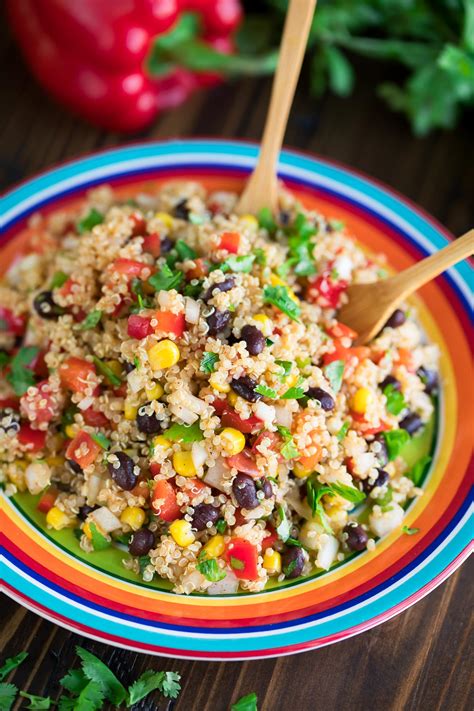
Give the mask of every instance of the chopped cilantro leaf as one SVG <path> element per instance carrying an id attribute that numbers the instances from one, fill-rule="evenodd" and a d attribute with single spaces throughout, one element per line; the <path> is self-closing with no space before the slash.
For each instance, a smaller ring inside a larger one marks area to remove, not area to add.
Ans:
<path id="1" fill-rule="evenodd" d="M 93 361 L 97 369 L 109 382 L 109 383 L 115 387 L 119 387 L 121 385 L 122 381 L 120 377 L 116 375 L 113 371 L 106 363 L 95 356 L 93 356 Z"/>
<path id="2" fill-rule="evenodd" d="M 332 490 L 348 501 L 355 504 L 361 503 L 366 497 L 364 493 L 355 487 L 346 485 L 339 482 L 336 482 L 329 485 Z"/>
<path id="3" fill-rule="evenodd" d="M 303 548 L 305 548 L 305 546 L 298 540 L 294 538 L 290 537 L 285 540 L 286 545 Z"/>
<path id="4" fill-rule="evenodd" d="M 270 387 L 265 384 L 261 383 L 256 386 L 254 390 L 255 390 L 255 392 L 260 394 L 265 397 L 272 399 L 273 399 L 277 398 L 277 394 L 276 390 Z"/>
<path id="5" fill-rule="evenodd" d="M 299 456 L 299 452 L 296 446 L 292 435 L 289 429 L 283 426 L 279 426 L 277 427 L 279 434 L 284 438 L 284 443 L 281 448 L 280 451 L 285 460 L 289 460 L 295 458 Z"/>
<path id="6" fill-rule="evenodd" d="M 10 356 L 4 351 L 0 351 L 0 369 L 4 368 L 10 361 Z"/>
<path id="7" fill-rule="evenodd" d="M 276 359 L 275 362 L 277 365 L 281 367 L 283 371 L 281 375 L 279 376 L 280 380 L 284 381 L 289 375 L 292 369 L 293 365 L 292 361 L 280 360 Z"/>
<path id="8" fill-rule="evenodd" d="M 125 688 L 113 673 L 98 657 L 77 645 L 76 652 L 82 661 L 82 668 L 85 675 L 92 682 L 97 683 L 104 696 L 111 702 L 117 706 L 124 702 L 127 697 L 127 693 Z"/>
<path id="9" fill-rule="evenodd" d="M 86 330 L 91 329 L 98 325 L 102 317 L 103 312 L 100 310 L 92 310 L 86 317 L 79 325 L 79 330 Z"/>
<path id="10" fill-rule="evenodd" d="M 301 313 L 301 307 L 290 297 L 288 287 L 281 285 L 273 286 L 269 285 L 265 285 L 263 292 L 264 301 L 273 305 L 288 316 L 292 320 L 297 321 Z"/>
<path id="11" fill-rule="evenodd" d="M 344 422 L 340 429 L 337 433 L 336 436 L 339 441 L 342 441 L 345 437 L 349 429 L 350 425 L 350 423 L 346 421 L 347 422 Z"/>
<path id="12" fill-rule="evenodd" d="M 290 388 L 282 395 L 282 399 L 302 399 L 305 395 L 305 390 L 300 386 L 304 382 L 304 378 L 299 377 L 296 385 Z"/>
<path id="13" fill-rule="evenodd" d="M 104 219 L 103 214 L 99 212 L 96 208 L 92 208 L 88 214 L 78 222 L 76 226 L 79 234 L 83 234 L 84 233 L 90 231 L 97 225 L 102 223 Z"/>
<path id="14" fill-rule="evenodd" d="M 10 371 L 7 375 L 6 378 L 11 385 L 16 395 L 20 396 L 26 393 L 29 387 L 34 386 L 36 381 L 33 372 L 27 367 L 38 354 L 40 349 L 34 345 L 27 347 L 22 347 L 14 356 L 10 362 Z"/>
<path id="15" fill-rule="evenodd" d="M 218 565 L 217 561 L 214 557 L 210 559 L 207 559 L 198 564 L 197 568 L 205 578 L 209 581 L 213 582 L 217 582 L 221 580 L 226 577 L 225 571 L 221 570 Z"/>
<path id="16" fill-rule="evenodd" d="M 202 291 L 203 280 L 198 280 L 195 284 L 191 283 L 187 283 L 183 290 L 183 294 L 191 298 L 198 298 Z"/>
<path id="17" fill-rule="evenodd" d="M 258 222 L 260 227 L 265 229 L 271 233 L 275 232 L 277 227 L 275 222 L 270 208 L 266 207 L 260 210 L 257 215 Z"/>
<path id="18" fill-rule="evenodd" d="M 239 699 L 236 703 L 231 706 L 231 711 L 257 711 L 257 695 L 253 692 Z"/>
<path id="19" fill-rule="evenodd" d="M 211 352 L 205 352 L 201 360 L 200 365 L 200 371 L 207 373 L 211 373 L 215 371 L 215 366 L 219 359 L 218 354 Z"/>
<path id="20" fill-rule="evenodd" d="M 50 697 L 46 697 L 30 694 L 21 690 L 19 696 L 28 700 L 31 703 L 24 708 L 29 709 L 33 711 L 38 711 L 45 710 L 50 708 L 52 702 Z"/>
<path id="21" fill-rule="evenodd" d="M 415 535 L 415 534 L 419 533 L 420 529 L 418 528 L 411 528 L 405 525 L 402 528 L 402 532 L 406 534 L 407 535 Z"/>
<path id="22" fill-rule="evenodd" d="M 111 541 L 99 531 L 95 523 L 94 522 L 90 522 L 89 526 L 91 534 L 91 538 L 92 544 L 94 551 L 99 551 L 104 550 L 111 545 Z"/>
<path id="23" fill-rule="evenodd" d="M 61 271 L 56 271 L 53 276 L 50 285 L 50 289 L 52 290 L 56 288 L 59 288 L 65 284 L 69 277 L 65 272 Z"/>
<path id="24" fill-rule="evenodd" d="M 183 273 L 180 271 L 173 271 L 168 264 L 164 264 L 160 271 L 151 276 L 148 280 L 148 283 L 157 291 L 168 291 L 174 289 L 178 290 L 183 278 Z"/>
<path id="25" fill-rule="evenodd" d="M 168 672 L 147 670 L 129 687 L 128 692 L 129 697 L 127 706 L 131 706 L 137 703 L 156 690 L 161 691 L 166 698 L 177 698 L 181 688 L 179 683 L 180 679 L 180 674 L 173 672 Z"/>
<path id="26" fill-rule="evenodd" d="M 180 261 L 193 260 L 197 257 L 197 253 L 183 240 L 177 240 L 175 244 L 175 248 L 178 254 Z"/>
<path id="27" fill-rule="evenodd" d="M 219 519 L 216 524 L 216 529 L 219 534 L 223 534 L 225 531 L 227 527 L 227 523 L 226 523 L 225 519 Z"/>
<path id="28" fill-rule="evenodd" d="M 174 442 L 181 441 L 185 443 L 190 443 L 203 440 L 204 436 L 200 428 L 199 422 L 196 422 L 191 425 L 184 425 L 176 423 L 163 433 L 164 437 L 169 440 Z"/>
<path id="29" fill-rule="evenodd" d="M 389 384 L 383 389 L 383 393 L 386 398 L 386 408 L 388 412 L 394 415 L 398 415 L 406 408 L 406 404 L 405 399 L 403 395 L 399 390 L 395 389 L 393 384 Z"/>
<path id="30" fill-rule="evenodd" d="M 229 257 L 220 265 L 220 269 L 224 272 L 231 271 L 237 273 L 250 273 L 252 269 L 253 264 L 255 260 L 255 255 L 251 254 L 246 255 L 238 256 L 233 255 Z"/>
<path id="31" fill-rule="evenodd" d="M 396 429 L 383 433 L 387 448 L 390 461 L 393 461 L 400 453 L 403 447 L 410 439 L 409 433 L 403 429 Z"/>
<path id="32" fill-rule="evenodd" d="M 324 367 L 324 373 L 332 388 L 335 393 L 339 391 L 341 387 L 345 366 L 344 361 L 340 360 L 335 360 L 337 361 L 333 361 Z"/>
<path id="33" fill-rule="evenodd" d="M 412 480 L 415 486 L 417 486 L 420 484 L 428 466 L 430 464 L 432 457 L 426 455 L 419 460 L 418 460 L 409 472 L 405 474 L 408 478 Z"/>
<path id="34" fill-rule="evenodd" d="M 0 682 L 4 680 L 9 674 L 12 671 L 22 664 L 24 660 L 28 657 L 28 652 L 22 652 L 12 657 L 8 658 L 0 669 Z"/>
<path id="35" fill-rule="evenodd" d="M 10 711 L 16 698 L 18 691 L 17 687 L 10 683 L 0 683 L 0 707 L 1 711 Z"/>
<path id="36" fill-rule="evenodd" d="M 306 483 L 307 493 L 307 500 L 312 512 L 313 516 L 318 515 L 323 527 L 328 533 L 332 533 L 332 530 L 328 524 L 322 501 L 323 496 L 328 495 L 334 496 L 333 490 L 328 486 L 320 485 L 314 478 L 309 478 Z"/>
<path id="37" fill-rule="evenodd" d="M 255 262 L 258 266 L 262 266 L 262 267 L 266 266 L 266 256 L 265 251 L 261 248 L 256 248 L 252 251 L 255 256 Z"/>

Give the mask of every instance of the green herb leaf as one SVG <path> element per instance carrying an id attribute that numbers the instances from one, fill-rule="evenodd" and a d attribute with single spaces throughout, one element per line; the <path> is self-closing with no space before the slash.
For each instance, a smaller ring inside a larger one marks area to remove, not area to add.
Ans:
<path id="1" fill-rule="evenodd" d="M 411 528 L 405 525 L 402 528 L 402 532 L 410 536 L 419 533 L 420 529 L 418 528 Z"/>
<path id="2" fill-rule="evenodd" d="M 119 387 L 122 382 L 121 378 L 115 374 L 112 370 L 106 363 L 95 356 L 93 356 L 93 361 L 97 369 L 109 382 L 109 383 L 115 387 Z"/>
<path id="3" fill-rule="evenodd" d="M 387 401 L 386 404 L 386 408 L 388 412 L 394 415 L 398 415 L 403 410 L 407 407 L 405 399 L 403 395 L 399 390 L 395 389 L 393 384 L 389 384 L 383 389 L 383 393 L 385 396 Z"/>
<path id="4" fill-rule="evenodd" d="M 12 671 L 22 664 L 24 660 L 28 657 L 28 652 L 22 652 L 10 658 L 7 658 L 5 662 L 0 669 L 0 682 L 4 680 L 9 674 Z"/>
<path id="5" fill-rule="evenodd" d="M 33 710 L 40 711 L 44 709 L 49 709 L 52 702 L 50 697 L 46 697 L 35 695 L 29 694 L 23 691 L 20 691 L 19 695 L 24 698 L 30 701 L 30 704 L 25 707 L 25 708 Z"/>
<path id="6" fill-rule="evenodd" d="M 96 682 L 107 699 L 116 705 L 120 705 L 127 697 L 127 693 L 124 687 L 110 669 L 97 657 L 80 646 L 76 646 L 76 652 L 82 661 L 82 668 L 85 674 L 91 681 Z"/>
<path id="7" fill-rule="evenodd" d="M 4 351 L 0 351 L 0 369 L 3 369 L 10 361 L 10 356 Z"/>
<path id="8" fill-rule="evenodd" d="M 201 360 L 200 365 L 200 371 L 207 373 L 211 373 L 215 371 L 216 364 L 219 360 L 219 355 L 215 353 L 211 352 L 205 352 Z"/>
<path id="9" fill-rule="evenodd" d="M 232 556 L 230 558 L 230 564 L 232 569 L 238 570 L 242 570 L 246 567 L 243 561 L 239 559 Z"/>
<path id="10" fill-rule="evenodd" d="M 340 390 L 342 383 L 345 366 L 344 361 L 340 360 L 335 360 L 337 361 L 333 361 L 324 367 L 323 371 L 331 386 L 334 392 L 336 393 Z"/>
<path id="11" fill-rule="evenodd" d="M 198 297 L 202 293 L 202 288 L 203 280 L 198 280 L 197 284 L 187 283 L 182 291 L 184 295 L 194 299 Z"/>
<path id="12" fill-rule="evenodd" d="M 187 425 L 175 423 L 167 430 L 163 434 L 165 438 L 171 441 L 189 443 L 200 441 L 204 438 L 204 436 L 200 428 L 199 420 L 191 425 Z"/>
<path id="13" fill-rule="evenodd" d="M 272 399 L 276 399 L 277 398 L 277 394 L 276 390 L 270 387 L 263 383 L 259 384 L 255 387 L 255 392 L 260 394 L 265 397 Z"/>
<path id="14" fill-rule="evenodd" d="M 267 208 L 263 208 L 258 212 L 257 217 L 260 227 L 267 230 L 270 234 L 276 231 L 277 226 L 273 218 L 270 208 L 266 207 Z"/>
<path id="15" fill-rule="evenodd" d="M 408 478 L 412 480 L 415 486 L 419 486 L 427 469 L 428 465 L 432 462 L 432 457 L 425 455 L 419 460 L 418 460 L 409 472 L 405 474 Z"/>
<path id="16" fill-rule="evenodd" d="M 77 223 L 76 227 L 79 234 L 82 234 L 86 232 L 90 231 L 97 225 L 102 223 L 104 219 L 103 214 L 93 207 L 88 214 Z"/>
<path id="17" fill-rule="evenodd" d="M 230 271 L 237 273 L 250 273 L 252 269 L 253 264 L 255 260 L 255 254 L 249 254 L 247 255 L 237 256 L 233 255 L 227 258 L 220 266 L 221 271 L 225 272 Z"/>
<path id="18" fill-rule="evenodd" d="M 92 310 L 86 317 L 79 325 L 79 330 L 86 330 L 91 329 L 96 327 L 100 321 L 102 317 L 103 312 L 100 310 Z"/>
<path id="19" fill-rule="evenodd" d="M 58 704 L 58 711 L 97 711 L 102 708 L 104 700 L 104 693 L 99 683 L 93 681 L 89 681 L 80 692 L 78 696 L 70 698 L 64 696 L 60 697 Z"/>
<path id="20" fill-rule="evenodd" d="M 148 280 L 149 283 L 155 291 L 168 291 L 174 289 L 177 291 L 183 279 L 183 273 L 180 271 L 173 271 L 168 264 L 164 264 L 160 271 L 151 276 Z"/>
<path id="21" fill-rule="evenodd" d="M 299 452 L 296 446 L 292 435 L 290 431 L 287 427 L 281 426 L 277 426 L 278 433 L 284 438 L 284 443 L 281 448 L 280 451 L 285 460 L 289 460 L 295 458 L 299 456 Z"/>
<path id="22" fill-rule="evenodd" d="M 220 569 L 217 562 L 216 558 L 211 558 L 203 561 L 197 565 L 197 569 L 203 574 L 206 579 L 212 582 L 217 582 L 221 580 L 226 577 L 225 571 Z"/>
<path id="23" fill-rule="evenodd" d="M 300 377 L 299 378 L 296 385 L 288 389 L 281 397 L 283 399 L 302 399 L 305 395 L 305 391 L 300 384 L 304 382 L 304 378 Z"/>
<path id="24" fill-rule="evenodd" d="M 280 523 L 278 525 L 275 530 L 279 538 L 284 542 L 288 539 L 290 535 L 291 525 L 282 506 L 280 504 L 277 508 Z"/>
<path id="25" fill-rule="evenodd" d="M 162 694 L 168 698 L 177 698 L 181 688 L 179 683 L 180 679 L 180 674 L 173 672 L 158 672 L 151 670 L 147 670 L 128 689 L 129 697 L 127 705 L 129 707 L 140 701 L 154 691 L 159 690 Z"/>
<path id="26" fill-rule="evenodd" d="M 339 441 L 342 441 L 345 437 L 349 429 L 350 425 L 350 423 L 346 421 L 347 422 L 344 422 L 340 429 L 337 433 L 336 436 Z"/>
<path id="27" fill-rule="evenodd" d="M 60 681 L 61 686 L 62 686 L 73 694 L 78 696 L 88 683 L 88 680 L 83 671 L 79 669 L 71 669 Z"/>
<path id="28" fill-rule="evenodd" d="M 277 365 L 281 367 L 283 371 L 279 378 L 282 382 L 290 375 L 293 366 L 293 362 L 292 361 L 280 360 L 276 359 L 275 362 Z"/>
<path id="29" fill-rule="evenodd" d="M 216 529 L 219 534 L 223 534 L 226 530 L 227 528 L 227 524 L 225 520 L 226 519 L 219 519 L 216 524 Z"/>
<path id="30" fill-rule="evenodd" d="M 59 288 L 65 284 L 69 277 L 65 272 L 61 271 L 56 271 L 53 276 L 50 285 L 50 289 L 52 290 L 56 288 Z"/>
<path id="31" fill-rule="evenodd" d="M 96 433 L 91 433 L 91 438 L 105 450 L 109 449 L 111 445 L 111 442 L 103 433 L 100 432 Z"/>
<path id="32" fill-rule="evenodd" d="M 102 534 L 98 529 L 94 522 L 90 522 L 89 527 L 90 527 L 92 546 L 95 551 L 99 551 L 107 549 L 111 545 L 111 541 Z"/>
<path id="33" fill-rule="evenodd" d="M 34 386 L 36 382 L 34 374 L 27 367 L 38 354 L 40 349 L 35 346 L 21 348 L 10 361 L 10 371 L 7 375 L 6 378 L 11 385 L 16 395 L 21 396 L 26 393 L 29 387 Z"/>
<path id="34" fill-rule="evenodd" d="M 339 482 L 335 482 L 330 485 L 330 487 L 333 491 L 341 496 L 351 503 L 358 504 L 362 502 L 366 497 L 364 493 L 355 487 L 346 485 Z"/>
<path id="35" fill-rule="evenodd" d="M 285 540 L 286 545 L 296 547 L 305 548 L 305 546 L 298 540 L 294 538 L 290 537 Z"/>
<path id="36" fill-rule="evenodd" d="M 393 497 L 393 492 L 392 490 L 389 486 L 383 494 L 375 499 L 376 503 L 383 508 L 385 507 L 392 501 Z"/>
<path id="37" fill-rule="evenodd" d="M 0 711 L 10 711 L 11 707 L 12 707 L 16 697 L 18 690 L 16 686 L 10 683 L 0 683 Z"/>
<path id="38" fill-rule="evenodd" d="M 409 433 L 403 429 L 396 429 L 383 433 L 387 448 L 390 461 L 393 461 L 400 453 L 403 447 L 410 439 Z"/>
<path id="39" fill-rule="evenodd" d="M 275 286 L 265 285 L 263 292 L 263 298 L 265 302 L 273 305 L 288 316 L 292 320 L 297 322 L 301 312 L 300 306 L 291 298 L 287 287 L 282 285 Z"/>
<path id="40" fill-rule="evenodd" d="M 329 486 L 321 485 L 313 478 L 309 478 L 306 483 L 307 495 L 307 500 L 312 512 L 313 517 L 317 515 L 319 518 L 323 527 L 327 532 L 332 534 L 332 530 L 327 521 L 327 518 L 322 503 L 323 496 L 328 495 L 334 496 L 334 492 Z"/>
<path id="41" fill-rule="evenodd" d="M 180 261 L 193 260 L 197 257 L 197 253 L 183 240 L 177 240 L 175 244 L 175 248 L 178 254 Z"/>
<path id="42" fill-rule="evenodd" d="M 239 699 L 236 703 L 231 706 L 231 711 L 257 711 L 257 697 L 256 693 L 251 693 Z"/>
<path id="43" fill-rule="evenodd" d="M 266 258 L 266 254 L 263 248 L 256 248 L 252 251 L 255 257 L 255 262 L 258 266 L 262 266 L 262 267 L 266 266 L 267 259 Z"/>

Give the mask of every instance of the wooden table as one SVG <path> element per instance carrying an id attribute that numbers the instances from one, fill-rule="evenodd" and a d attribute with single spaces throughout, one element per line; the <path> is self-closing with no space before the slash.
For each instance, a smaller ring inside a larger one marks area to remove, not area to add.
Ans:
<path id="1" fill-rule="evenodd" d="M 69 667 L 77 663 L 73 646 L 82 644 L 105 660 L 123 680 L 130 681 L 147 668 L 181 671 L 184 688 L 175 707 L 176 711 L 226 711 L 238 697 L 256 690 L 262 711 L 373 709 L 458 711 L 473 707 L 473 698 L 469 699 L 469 670 L 473 667 L 469 647 L 469 611 L 472 606 L 471 561 L 415 607 L 383 625 L 354 638 L 326 648 L 292 657 L 243 663 L 207 663 L 155 658 L 117 649 L 89 641 L 45 621 L 4 597 L 0 606 L 0 649 L 4 658 L 27 648 L 31 657 L 13 676 L 12 682 L 33 694 L 58 694 L 58 681 Z M 424 140 L 414 139 L 403 119 L 388 112 L 374 94 L 374 86 L 381 77 L 379 68 L 369 64 L 359 65 L 360 84 L 350 101 L 328 97 L 318 102 L 308 99 L 304 87 L 299 91 L 287 134 L 287 145 L 339 160 L 384 181 L 420 204 L 456 234 L 472 226 L 472 187 L 474 183 L 474 164 L 466 119 L 456 132 L 439 134 Z M 0 179 L 4 187 L 56 162 L 123 142 L 118 135 L 101 131 L 87 125 L 55 106 L 30 78 L 8 36 L 4 35 L 0 50 L 2 70 L 0 132 Z M 259 140 L 269 95 L 269 81 L 248 80 L 194 96 L 185 107 L 166 114 L 142 137 L 195 136 L 239 137 Z M 135 707 L 143 709 L 170 709 L 172 704 L 158 698 Z"/>

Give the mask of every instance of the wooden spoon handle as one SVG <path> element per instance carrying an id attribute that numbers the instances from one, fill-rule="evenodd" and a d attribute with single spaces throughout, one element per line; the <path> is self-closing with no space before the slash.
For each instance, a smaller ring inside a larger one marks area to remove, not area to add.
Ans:
<path id="1" fill-rule="evenodd" d="M 257 165 L 246 186 L 237 207 L 239 213 L 256 212 L 262 208 L 275 205 L 277 193 L 276 169 L 279 153 L 283 143 L 284 135 L 306 48 L 308 37 L 317 0 L 290 0 L 284 27 L 279 60 L 273 83 L 269 110 L 262 139 L 261 149 Z"/>
<path id="2" fill-rule="evenodd" d="M 471 256 L 474 252 L 474 229 L 471 229 L 446 247 L 408 268 L 398 275 L 388 280 L 392 282 L 391 286 L 393 297 L 397 291 L 397 300 L 401 301 L 429 281 L 433 279 L 441 273 L 453 265 Z"/>

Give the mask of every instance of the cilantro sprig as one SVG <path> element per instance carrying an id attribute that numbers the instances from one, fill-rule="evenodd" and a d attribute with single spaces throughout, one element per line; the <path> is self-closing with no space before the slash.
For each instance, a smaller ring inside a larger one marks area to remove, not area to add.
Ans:
<path id="1" fill-rule="evenodd" d="M 394 415 L 398 415 L 407 407 L 405 399 L 403 393 L 396 389 L 393 384 L 389 383 L 382 391 L 386 398 L 386 408 L 388 412 Z"/>
<path id="2" fill-rule="evenodd" d="M 86 232 L 90 231 L 97 225 L 102 223 L 104 219 L 104 215 L 95 208 L 92 208 L 87 215 L 82 218 L 76 225 L 77 232 L 82 235 Z"/>
<path id="3" fill-rule="evenodd" d="M 21 347 L 19 350 L 9 362 L 10 370 L 6 377 L 17 396 L 21 396 L 26 393 L 29 387 L 34 386 L 36 382 L 34 374 L 28 367 L 38 354 L 40 349 L 35 346 Z"/>
<path id="4" fill-rule="evenodd" d="M 183 272 L 173 270 L 168 264 L 164 264 L 162 268 L 148 279 L 148 284 L 156 291 L 168 291 L 173 289 L 178 290 L 183 279 Z"/>
<path id="5" fill-rule="evenodd" d="M 286 286 L 282 285 L 273 286 L 269 285 L 265 285 L 263 292 L 263 298 L 266 303 L 270 303 L 288 316 L 292 320 L 298 322 L 301 311 L 300 306 L 292 299 Z"/>
<path id="6" fill-rule="evenodd" d="M 299 456 L 299 452 L 295 444 L 293 437 L 290 430 L 286 427 L 282 426 L 277 426 L 277 430 L 283 439 L 285 441 L 280 450 L 281 455 L 283 456 L 285 460 L 289 460 L 295 458 Z"/>
<path id="7" fill-rule="evenodd" d="M 344 361 L 340 360 L 336 360 L 331 362 L 324 367 L 324 373 L 332 388 L 335 393 L 336 393 L 340 390 L 342 383 L 345 367 Z"/>
<path id="8" fill-rule="evenodd" d="M 216 364 L 219 360 L 219 355 L 215 353 L 211 352 L 204 352 L 204 353 L 200 362 L 200 368 L 199 368 L 201 372 L 210 373 L 214 372 Z"/>

